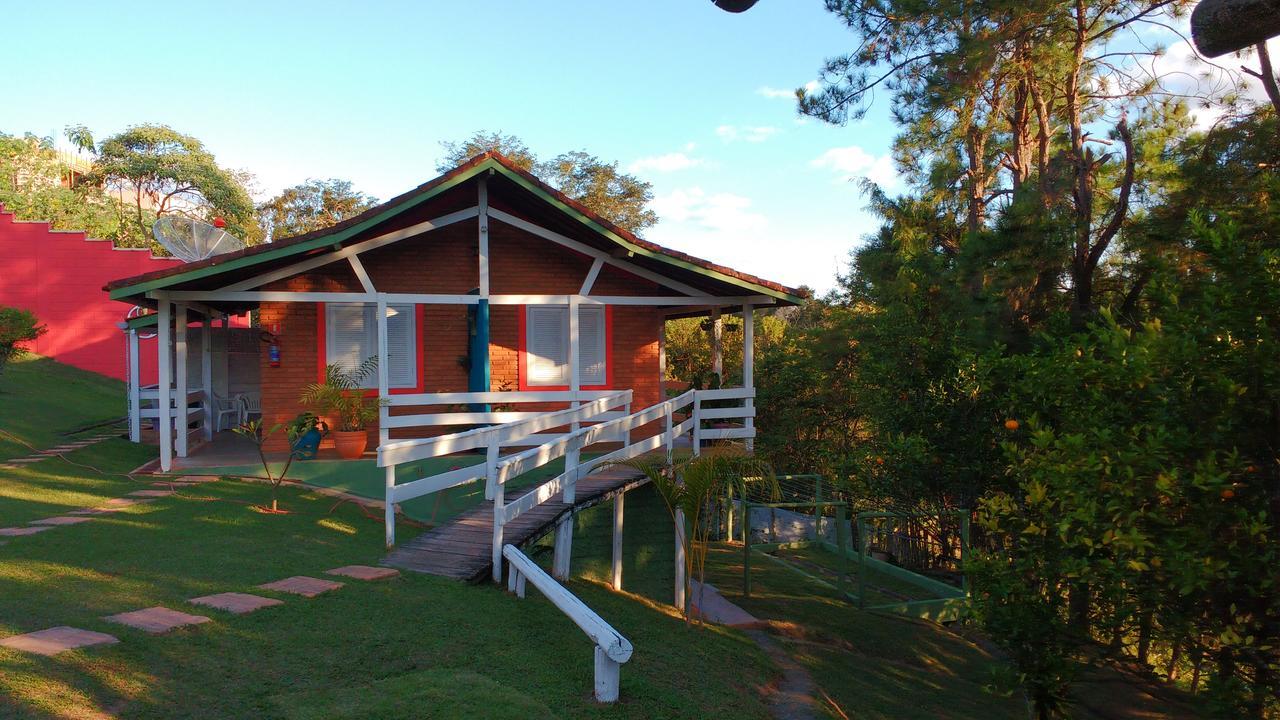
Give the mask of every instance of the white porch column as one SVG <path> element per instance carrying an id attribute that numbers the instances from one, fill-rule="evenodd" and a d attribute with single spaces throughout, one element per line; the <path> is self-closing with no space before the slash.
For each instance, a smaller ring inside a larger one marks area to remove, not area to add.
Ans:
<path id="1" fill-rule="evenodd" d="M 188 314 L 186 304 L 177 303 L 175 307 L 175 356 L 174 360 L 176 381 L 176 453 L 178 457 L 186 457 L 188 449 L 188 410 L 187 334 Z"/>
<path id="2" fill-rule="evenodd" d="M 574 524 L 572 513 L 557 525 L 554 545 L 553 576 L 562 581 L 568 579 L 571 571 L 572 536 Z M 570 390 L 576 398 L 580 388 L 579 297 L 570 295 L 568 311 Z M 565 458 L 565 471 L 566 475 L 563 493 L 563 501 L 571 505 L 575 501 L 576 487 L 576 474 L 580 451 L 580 445 L 575 441 L 570 446 Z M 571 424 L 571 431 L 576 431 L 581 427 L 577 421 Z M 576 399 L 570 406 L 577 408 L 581 405 Z"/>
<path id="3" fill-rule="evenodd" d="M 140 394 L 140 368 L 139 341 L 136 329 L 130 329 L 126 331 L 127 339 L 129 421 L 129 438 L 131 442 L 137 443 L 141 442 L 141 422 L 140 413 L 141 409 Z"/>
<path id="4" fill-rule="evenodd" d="M 385 294 L 379 293 L 377 297 L 377 340 L 378 360 L 377 364 L 378 398 L 389 398 L 389 362 L 387 320 L 387 313 L 388 309 Z M 389 440 L 389 430 L 384 422 L 379 422 L 379 446 L 386 444 Z M 380 410 L 380 418 L 385 417 L 390 413 L 384 408 Z"/>
<path id="5" fill-rule="evenodd" d="M 576 399 L 581 388 L 580 367 L 579 297 L 575 295 L 569 297 L 568 316 L 569 350 L 570 388 L 575 398 L 571 406 L 577 408 L 580 404 Z M 577 431 L 581 425 L 575 421 L 572 425 L 572 430 Z"/>
<path id="6" fill-rule="evenodd" d="M 206 314 L 202 320 L 201 335 L 201 346 L 203 405 L 203 434 L 206 441 L 213 440 L 213 421 L 214 415 L 212 398 L 213 394 L 212 371 L 212 347 L 213 343 L 212 328 L 212 319 Z"/>
<path id="7" fill-rule="evenodd" d="M 723 373 L 723 323 L 720 308 L 714 308 L 711 312 L 710 318 L 712 323 L 711 338 L 712 371 L 722 387 L 724 382 Z"/>
<path id="8" fill-rule="evenodd" d="M 666 388 L 665 377 L 667 370 L 666 339 L 666 330 L 667 320 L 663 317 L 658 342 L 658 350 L 659 376 L 658 383 L 660 400 L 665 401 L 668 399 Z"/>
<path id="9" fill-rule="evenodd" d="M 157 345 L 158 367 L 158 415 L 156 427 L 159 436 L 161 469 L 167 471 L 171 469 L 173 452 L 173 427 L 171 411 L 172 359 L 170 350 L 171 336 L 171 304 L 166 297 L 162 296 L 158 298 L 158 326 Z"/>
<path id="10" fill-rule="evenodd" d="M 489 222 L 487 181 L 482 177 L 478 183 L 478 285 L 479 297 L 487 300 L 490 296 L 489 251 Z"/>
<path id="11" fill-rule="evenodd" d="M 742 384 L 744 388 L 754 388 L 754 307 L 750 304 L 744 304 L 742 310 L 743 332 L 743 351 Z M 747 416 L 744 425 L 746 429 L 754 431 L 754 416 Z M 754 437 L 747 437 L 745 441 L 745 446 L 748 451 L 754 450 Z M 744 401 L 744 407 L 749 410 L 754 407 L 754 399 L 749 398 Z"/>

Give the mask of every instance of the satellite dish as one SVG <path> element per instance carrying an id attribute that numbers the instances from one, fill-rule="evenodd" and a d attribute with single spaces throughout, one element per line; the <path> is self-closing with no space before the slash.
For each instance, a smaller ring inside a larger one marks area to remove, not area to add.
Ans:
<path id="1" fill-rule="evenodd" d="M 178 215 L 166 215 L 157 219 L 152 228 L 155 239 L 173 255 L 187 263 L 242 249 L 246 246 L 242 240 L 211 224 Z"/>
<path id="2" fill-rule="evenodd" d="M 744 12 L 756 4 L 757 0 L 712 0 L 713 4 L 722 9 L 732 13 L 739 13 Z"/>
<path id="3" fill-rule="evenodd" d="M 151 310 L 140 306 L 135 305 L 127 312 L 126 319 L 132 319 L 146 315 L 151 314 Z M 143 330 L 138 332 L 139 339 L 151 339 L 156 337 L 157 333 Z"/>

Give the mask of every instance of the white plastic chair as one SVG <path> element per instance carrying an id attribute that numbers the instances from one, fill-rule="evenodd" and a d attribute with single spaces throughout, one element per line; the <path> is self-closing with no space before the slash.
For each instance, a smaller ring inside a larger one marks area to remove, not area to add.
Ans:
<path id="1" fill-rule="evenodd" d="M 246 393 L 238 395 L 242 417 L 242 422 L 250 420 L 256 417 L 260 418 L 262 416 L 261 401 L 260 395 L 253 393 Z"/>
<path id="2" fill-rule="evenodd" d="M 239 397 L 227 398 L 213 394 L 213 403 L 215 419 L 214 426 L 216 431 L 235 427 L 243 423 L 245 418 L 243 407 Z M 224 428 L 223 423 L 223 417 L 231 417 L 234 423 Z"/>

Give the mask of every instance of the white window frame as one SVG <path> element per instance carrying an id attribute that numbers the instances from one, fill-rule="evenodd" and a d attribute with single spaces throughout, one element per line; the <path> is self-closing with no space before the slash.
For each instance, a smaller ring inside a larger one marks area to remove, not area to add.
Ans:
<path id="1" fill-rule="evenodd" d="M 561 366 L 560 378 L 551 380 L 535 380 L 532 371 L 532 356 L 534 325 L 531 315 L 537 309 L 553 309 L 562 311 L 561 323 L 563 342 L 562 348 L 564 357 L 569 358 L 568 313 L 569 305 L 526 305 L 524 309 L 524 337 L 522 338 L 525 350 L 524 382 L 527 387 L 567 387 L 571 385 L 571 371 L 568 362 Z M 608 307 L 603 305 L 579 306 L 579 322 L 580 340 L 579 344 L 580 364 L 583 356 L 589 349 L 582 342 L 582 326 L 585 319 L 592 314 L 599 316 L 599 349 L 603 364 L 601 376 L 597 378 L 587 378 L 584 373 L 580 378 L 580 387 L 604 388 L 609 385 L 611 355 L 609 345 L 608 316 Z M 581 367 L 585 372 L 585 363 Z"/>
<path id="2" fill-rule="evenodd" d="M 367 349 L 360 360 L 376 355 L 378 345 L 376 315 L 377 303 L 326 303 L 324 307 L 325 317 L 325 364 L 330 365 L 339 359 L 332 354 L 338 344 L 334 335 L 336 327 L 334 312 L 340 308 L 358 307 L 364 309 L 363 328 L 365 336 L 364 345 Z M 410 372 L 407 380 L 389 382 L 389 389 L 414 389 L 418 387 L 422 369 L 418 365 L 419 353 L 417 349 L 420 342 L 416 306 L 412 304 L 389 304 L 388 308 L 407 316 L 409 335 L 406 351 Z M 375 373 L 364 379 L 363 388 L 376 390 L 378 386 L 377 374 Z M 388 349 L 392 363 L 398 364 L 394 346 L 390 342 Z M 395 377 L 395 372 L 389 372 L 389 377 Z"/>

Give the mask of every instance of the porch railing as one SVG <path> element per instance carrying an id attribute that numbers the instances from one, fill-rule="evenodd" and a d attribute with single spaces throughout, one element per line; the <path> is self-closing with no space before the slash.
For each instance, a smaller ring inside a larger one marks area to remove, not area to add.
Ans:
<path id="1" fill-rule="evenodd" d="M 514 406 L 555 403 L 560 404 L 589 402 L 617 396 L 620 391 L 518 391 L 399 394 L 390 396 L 380 412 L 380 445 L 391 443 L 390 434 L 392 429 L 448 427 L 462 425 L 499 425 L 531 420 L 546 414 L 545 410 L 442 411 L 394 413 L 396 408 L 430 407 L 469 405 L 509 405 Z M 627 414 L 630 407 L 630 396 L 618 411 L 608 411 L 586 419 L 592 421 L 612 419 Z M 519 438 L 527 445 L 536 444 L 550 439 L 554 436 L 530 435 Z"/>

